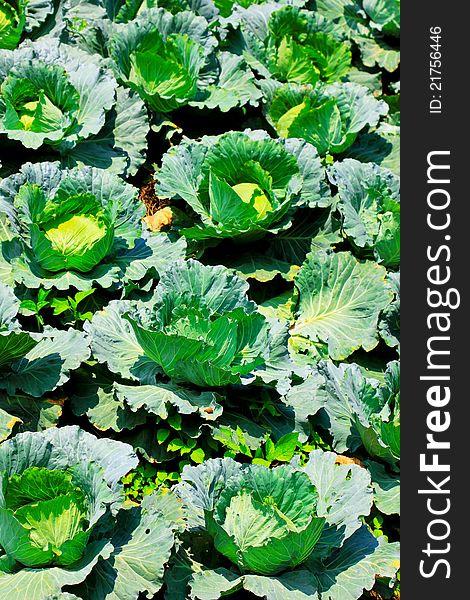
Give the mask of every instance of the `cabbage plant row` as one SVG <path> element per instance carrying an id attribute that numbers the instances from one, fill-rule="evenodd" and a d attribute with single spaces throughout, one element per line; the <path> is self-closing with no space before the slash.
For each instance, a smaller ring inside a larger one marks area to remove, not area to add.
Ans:
<path id="1" fill-rule="evenodd" d="M 400 278 L 399 115 L 399 0 L 0 0 L 0 597 L 12 600 L 214 600 L 222 597 L 309 600 L 399 599 L 399 498 L 400 432 L 399 343 Z"/>

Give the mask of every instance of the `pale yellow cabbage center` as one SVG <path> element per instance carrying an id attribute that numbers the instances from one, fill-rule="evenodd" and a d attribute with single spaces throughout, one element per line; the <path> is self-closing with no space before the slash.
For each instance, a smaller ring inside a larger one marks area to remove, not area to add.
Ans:
<path id="1" fill-rule="evenodd" d="M 264 217 L 268 211 L 272 210 L 272 205 L 260 186 L 254 183 L 240 183 L 231 187 L 241 199 L 245 203 L 253 203 L 253 206 L 261 219 Z"/>
<path id="2" fill-rule="evenodd" d="M 81 255 L 106 235 L 106 228 L 100 225 L 97 219 L 91 216 L 79 215 L 75 215 L 70 218 L 52 226 L 45 231 L 45 235 L 55 249 L 63 255 Z"/>

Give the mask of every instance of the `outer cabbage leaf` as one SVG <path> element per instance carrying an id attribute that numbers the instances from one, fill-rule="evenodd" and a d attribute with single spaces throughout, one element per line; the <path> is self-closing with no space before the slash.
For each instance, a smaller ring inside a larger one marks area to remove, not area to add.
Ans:
<path id="1" fill-rule="evenodd" d="M 348 38 L 356 44 L 360 51 L 363 64 L 367 67 L 372 67 L 376 65 L 390 72 L 395 71 L 399 65 L 400 55 L 398 44 L 393 42 L 393 37 L 399 36 L 400 10 L 400 0 L 350 0 L 346 1 L 316 0 L 316 9 L 321 16 L 336 23 L 336 27 L 346 34 Z"/>
<path id="2" fill-rule="evenodd" d="M 394 299 L 390 305 L 384 309 L 379 325 L 379 331 L 380 335 L 387 345 L 391 347 L 397 347 L 397 351 L 399 352 L 400 328 L 400 272 L 392 272 L 388 274 L 388 280 L 395 294 Z"/>
<path id="3" fill-rule="evenodd" d="M 334 202 L 331 210 L 313 211 L 306 209 L 298 212 L 294 220 L 292 227 L 287 230 L 279 232 L 271 241 L 267 253 L 271 256 L 284 261 L 299 268 L 305 261 L 306 257 L 309 252 L 333 247 L 343 239 L 340 233 L 340 223 L 333 212 Z"/>
<path id="4" fill-rule="evenodd" d="M 313 370 L 305 377 L 303 382 L 290 388 L 280 403 L 276 406 L 280 412 L 280 416 L 269 420 L 270 424 L 276 423 L 276 426 L 282 430 L 286 427 L 285 434 L 291 431 L 299 433 L 299 441 L 306 442 L 311 432 L 311 428 L 309 424 L 309 417 L 315 415 L 323 405 L 321 391 L 321 387 L 323 383 L 323 378 L 317 370 Z M 309 402 L 304 401 L 309 397 Z"/>
<path id="5" fill-rule="evenodd" d="M 119 432 L 145 424 L 147 420 L 146 415 L 139 411 L 135 413 L 127 406 L 123 397 L 117 394 L 115 387 L 115 376 L 100 365 L 85 365 L 74 374 L 74 385 L 73 394 L 70 399 L 71 407 L 74 414 L 78 416 L 86 416 L 91 424 L 97 429 L 102 431 L 111 430 Z"/>
<path id="6" fill-rule="evenodd" d="M 208 85 L 197 94 L 196 99 L 189 102 L 190 106 L 212 109 L 219 108 L 222 112 L 226 112 L 236 107 L 250 105 L 257 106 L 262 96 L 261 90 L 257 87 L 255 78 L 252 72 L 247 65 L 242 57 L 226 52 L 219 52 L 217 56 L 218 64 L 218 74 L 215 82 Z"/>
<path id="7" fill-rule="evenodd" d="M 159 370 L 156 364 L 149 359 L 145 359 L 143 351 L 137 340 L 129 322 L 123 318 L 123 314 L 137 310 L 136 302 L 113 300 L 101 311 L 95 313 L 91 322 L 84 324 L 84 328 L 89 336 L 93 357 L 101 363 L 106 363 L 111 372 L 118 374 L 127 379 L 134 380 L 138 379 L 145 384 L 156 384 L 155 375 Z"/>
<path id="8" fill-rule="evenodd" d="M 168 417 L 168 406 L 175 406 L 180 414 L 190 414 L 197 413 L 206 420 L 213 420 L 218 418 L 222 412 L 222 406 L 217 402 L 220 398 L 214 393 L 207 391 L 199 392 L 182 388 L 173 384 L 161 384 L 154 386 L 129 386 L 116 384 L 117 394 L 124 399 L 134 412 L 142 408 L 164 420 Z"/>
<path id="9" fill-rule="evenodd" d="M 281 600 L 287 597 L 297 600 L 307 600 L 315 597 L 316 587 L 311 575 L 308 571 L 296 569 L 293 573 L 288 572 L 279 576 L 269 576 L 249 575 L 239 576 L 224 567 L 219 569 L 199 571 L 194 574 L 190 585 L 190 598 L 201 600 L 215 600 L 223 596 L 237 592 L 242 588 L 257 596 L 271 600 Z"/>
<path id="10" fill-rule="evenodd" d="M 21 473 L 27 468 L 31 466 L 43 467 L 54 470 L 60 470 L 74 465 L 81 461 L 96 463 L 103 471 L 101 479 L 105 481 L 112 491 L 121 494 L 122 488 L 120 481 L 121 477 L 137 466 L 137 458 L 129 445 L 109 439 L 99 439 L 75 426 L 68 426 L 59 428 L 50 428 L 42 432 L 28 432 L 22 433 L 3 443 L 0 447 L 0 470 L 8 470 L 9 475 Z M 12 457 L 17 457 L 13 462 Z"/>
<path id="11" fill-rule="evenodd" d="M 52 391 L 69 380 L 70 371 L 78 368 L 82 362 L 88 358 L 90 353 L 88 344 L 82 332 L 71 329 L 64 331 L 52 329 L 48 329 L 41 335 L 35 335 L 33 339 L 36 343 L 28 351 L 23 347 L 20 357 L 16 354 L 14 359 L 1 367 L 0 388 L 6 390 L 8 394 L 15 394 L 16 391 L 20 390 L 32 396 L 39 397 L 48 391 Z M 15 333 L 0 336 L 8 338 Z M 23 332 L 19 334 L 23 336 Z"/>
<path id="12" fill-rule="evenodd" d="M 39 397 L 48 391 L 53 391 L 69 379 L 70 371 L 79 367 L 81 363 L 89 357 L 89 349 L 87 341 L 81 332 L 75 330 L 61 331 L 47 328 L 42 334 L 35 334 L 20 330 L 19 325 L 15 318 L 19 308 L 19 302 L 14 295 L 12 289 L 0 283 L 0 389 L 6 390 L 10 395 L 20 390 L 32 396 Z"/>
<path id="13" fill-rule="evenodd" d="M 391 35 L 398 36 L 400 31 L 400 0 L 363 0 L 363 7 L 369 18 L 370 18 L 372 27 L 376 28 L 383 32 Z"/>
<path id="14" fill-rule="evenodd" d="M 400 459 L 400 365 L 399 361 L 391 361 L 387 366 L 384 377 L 384 383 L 379 390 L 384 404 L 388 410 L 384 409 L 379 418 L 375 414 L 370 418 L 368 425 L 361 422 L 358 426 L 362 441 L 368 453 L 372 456 L 395 466 Z"/>
<path id="15" fill-rule="evenodd" d="M 246 8 L 254 4 L 264 4 L 268 0 L 180 0 L 176 0 L 178 4 L 195 12 L 206 18 L 210 23 L 215 22 L 215 24 L 221 23 L 219 31 L 221 36 L 225 34 L 226 21 L 238 7 L 242 7 Z M 301 7 L 306 4 L 306 0 L 280 0 L 279 5 L 287 4 Z M 156 0 L 146 0 L 147 4 L 156 3 Z M 174 0 L 168 0 L 168 5 L 175 4 Z"/>
<path id="16" fill-rule="evenodd" d="M 0 410 L 0 442 L 2 442 L 10 436 L 13 430 L 17 424 L 21 422 L 21 419 L 13 415 L 2 407 Z M 3 399 L 0 395 L 0 406 L 3 405 Z"/>
<path id="17" fill-rule="evenodd" d="M 172 493 L 164 494 L 155 492 L 144 498 L 140 506 L 119 512 L 111 539 L 114 550 L 108 560 L 101 560 L 91 574 L 77 590 L 80 595 L 90 600 L 119 600 L 123 598 L 137 598 L 142 591 L 152 595 L 156 594 L 162 586 L 164 570 L 175 542 L 175 531 L 181 527 L 182 515 L 181 505 Z"/>
<path id="18" fill-rule="evenodd" d="M 339 200 L 337 207 L 343 217 L 343 228 L 346 235 L 357 248 L 373 248 L 376 256 L 384 265 L 390 268 L 396 268 L 400 261 L 400 227 L 399 180 L 392 172 L 371 163 L 364 163 L 351 159 L 346 159 L 341 162 L 337 162 L 329 171 L 330 181 L 338 187 Z"/>
<path id="19" fill-rule="evenodd" d="M 336 550 L 325 560 L 320 561 L 310 560 L 306 565 L 317 581 L 318 589 L 317 598 L 332 600 L 352 600 L 360 597 L 364 589 L 371 590 L 375 583 L 376 576 L 394 579 L 400 566 L 399 542 L 387 543 L 383 537 L 378 539 L 373 536 L 364 524 L 354 535 L 347 539 L 342 547 Z"/>
<path id="20" fill-rule="evenodd" d="M 148 114 L 144 104 L 135 91 L 118 86 L 116 92 L 116 101 L 114 109 L 106 114 L 104 125 L 99 132 L 76 145 L 66 154 L 62 156 L 62 162 L 66 167 L 90 165 L 98 168 L 107 169 L 115 174 L 135 175 L 137 171 L 143 164 L 146 158 L 147 142 L 147 136 L 149 131 Z"/>
<path id="21" fill-rule="evenodd" d="M 389 169 L 398 176 L 400 173 L 400 130 L 399 126 L 386 123 L 382 123 L 374 132 L 359 135 L 356 141 L 346 152 L 346 156 L 365 162 L 374 162 L 384 168 Z"/>
<path id="22" fill-rule="evenodd" d="M 49 427 L 57 426 L 59 419 L 63 413 L 64 398 L 54 398 L 46 395 L 40 398 L 35 398 L 25 394 L 18 393 L 11 395 L 0 393 L 0 442 L 10 437 L 12 432 L 41 431 Z"/>
<path id="23" fill-rule="evenodd" d="M 374 38 L 369 35 L 358 35 L 355 40 L 361 52 L 363 64 L 367 67 L 379 66 L 389 72 L 395 72 L 399 66 L 400 60 L 400 53 L 398 49 L 392 46 L 380 37 Z"/>
<path id="24" fill-rule="evenodd" d="M 362 523 L 361 516 L 369 513 L 372 502 L 372 492 L 368 471 L 356 465 L 336 465 L 336 455 L 318 450 L 312 453 L 306 466 L 301 469 L 296 462 L 295 467 L 307 474 L 317 491 L 316 511 L 319 516 L 324 516 L 327 524 L 317 545 L 303 564 L 280 575 L 268 577 L 246 573 L 242 574 L 235 567 L 210 569 L 200 562 L 198 552 L 194 546 L 195 558 L 181 552 L 167 578 L 170 593 L 178 600 L 184 597 L 184 588 L 189 585 L 189 597 L 203 600 L 216 599 L 224 595 L 229 595 L 243 588 L 258 596 L 274 600 L 280 600 L 288 595 L 298 600 L 328 598 L 332 600 L 350 600 L 359 597 L 363 589 L 371 589 L 377 574 L 393 578 L 399 565 L 397 544 L 386 544 L 383 539 L 377 541 Z M 260 467 L 240 465 L 229 459 L 208 460 L 198 467 L 185 467 L 181 481 L 175 488 L 187 510 L 190 527 L 200 533 L 204 528 L 204 515 L 225 512 L 224 496 L 239 488 L 246 494 L 245 477 Z M 285 501 L 289 503 L 296 493 L 291 485 Z"/>
<path id="25" fill-rule="evenodd" d="M 309 460 L 303 468 L 317 489 L 319 498 L 317 504 L 317 514 L 325 518 L 326 524 L 315 554 L 312 559 L 325 557 L 330 553 L 332 548 L 342 546 L 343 542 L 358 530 L 362 524 L 361 516 L 365 516 L 369 514 L 372 504 L 372 490 L 370 486 L 370 476 L 367 470 L 355 465 L 336 464 L 336 457 L 335 453 L 316 450 L 309 454 Z M 298 465 L 299 459 L 295 456 L 293 463 Z"/>
<path id="26" fill-rule="evenodd" d="M 329 356 L 335 360 L 342 360 L 361 347 L 368 352 L 378 344 L 377 327 L 380 312 L 389 305 L 392 299 L 391 292 L 385 281 L 386 272 L 384 268 L 370 261 L 359 262 L 348 252 L 335 253 L 324 251 L 310 253 L 295 280 L 299 293 L 299 300 L 296 312 L 296 323 L 291 332 L 295 343 L 301 338 L 324 345 Z"/>
<path id="27" fill-rule="evenodd" d="M 40 569 L 23 569 L 16 572 L 0 571 L 0 592 L 4 593 L 13 600 L 24 600 L 24 590 L 31 586 L 29 597 L 33 600 L 42 600 L 51 596 L 55 596 L 61 592 L 62 587 L 70 585 L 76 585 L 85 579 L 96 565 L 100 558 L 105 559 L 109 557 L 112 547 L 108 541 L 104 540 L 89 543 L 82 558 L 72 568 L 56 567 Z M 58 598 L 62 600 L 61 594 Z"/>
<path id="28" fill-rule="evenodd" d="M 395 361 L 388 364 L 384 385 L 379 385 L 378 380 L 366 378 L 355 364 L 341 364 L 337 367 L 331 362 L 320 362 L 317 367 L 325 382 L 317 391 L 317 407 L 323 408 L 328 417 L 328 422 L 324 424 L 330 431 L 334 439 L 334 447 L 338 452 L 350 451 L 355 452 L 362 444 L 370 456 L 394 465 L 400 459 L 400 419 L 399 396 L 399 364 Z"/>
<path id="29" fill-rule="evenodd" d="M 379 511 L 387 515 L 392 514 L 400 514 L 400 475 L 389 469 L 383 464 L 373 461 L 367 461 L 367 466 L 371 474 L 372 484 L 374 491 L 374 502 Z"/>
<path id="30" fill-rule="evenodd" d="M 199 300 L 201 304 L 214 312 L 221 313 L 228 313 L 240 308 L 247 313 L 255 312 L 256 307 L 255 303 L 249 299 L 247 295 L 249 288 L 248 284 L 233 273 L 222 266 L 211 267 L 192 259 L 178 262 L 178 269 L 170 270 L 162 275 L 156 297 L 162 301 L 167 300 L 175 305 L 178 301 Z M 166 312 L 167 306 L 162 302 L 161 310 Z"/>
<path id="31" fill-rule="evenodd" d="M 214 510 L 217 505 L 222 493 L 230 479 L 240 477 L 242 472 L 242 465 L 230 458 L 220 459 L 207 459 L 201 466 L 185 466 L 182 472 L 181 481 L 175 488 L 176 493 L 182 500 L 187 512 L 187 522 L 190 529 L 199 530 L 205 528 L 205 512 Z"/>
<path id="32" fill-rule="evenodd" d="M 112 375 L 100 369 L 86 369 L 74 377 L 74 394 L 71 399 L 72 409 L 77 416 L 81 416 L 85 414 L 94 427 L 102 431 L 110 429 L 119 432 L 125 429 L 129 430 L 145 423 L 150 414 L 165 420 L 169 415 L 170 406 L 176 407 L 179 413 L 184 415 L 197 414 L 202 418 L 210 421 L 218 418 L 222 412 L 218 395 L 208 391 L 198 392 L 180 387 L 174 384 L 142 385 L 138 386 L 116 383 Z"/>
<path id="33" fill-rule="evenodd" d="M 254 279 L 260 282 L 265 283 L 273 280 L 277 275 L 281 275 L 286 281 L 293 281 L 298 269 L 296 266 L 284 261 L 268 256 L 251 252 L 246 252 L 225 262 L 227 267 L 235 269 L 238 275 L 245 279 Z"/>

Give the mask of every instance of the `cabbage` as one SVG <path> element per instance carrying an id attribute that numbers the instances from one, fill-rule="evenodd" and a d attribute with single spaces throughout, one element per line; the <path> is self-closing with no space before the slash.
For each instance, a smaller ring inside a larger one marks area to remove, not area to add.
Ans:
<path id="1" fill-rule="evenodd" d="M 378 573 L 385 577 L 393 577 L 397 567 L 398 544 L 386 542 L 383 537 L 377 540 L 362 523 L 362 517 L 370 513 L 373 495 L 370 476 L 366 470 L 356 465 L 335 464 L 335 453 L 314 450 L 302 468 L 298 461 L 270 469 L 262 465 L 240 464 L 228 458 L 209 460 L 197 467 L 185 466 L 181 483 L 174 486 L 187 515 L 189 552 L 180 551 L 167 578 L 169 593 L 181 598 L 184 591 L 195 599 L 217 598 L 235 593 L 242 588 L 268 600 L 280 600 L 287 597 L 317 599 L 321 597 L 336 598 L 359 597 L 364 589 L 371 589 Z M 223 567 L 212 567 L 213 560 L 220 565 L 221 555 L 229 559 Z"/>
<path id="2" fill-rule="evenodd" d="M 40 600 L 61 592 L 63 586 L 69 586 L 83 597 L 89 597 L 88 586 L 95 590 L 107 585 L 107 579 L 112 578 L 114 592 L 122 597 L 136 597 L 142 589 L 156 593 L 161 588 L 163 566 L 170 556 L 180 510 L 175 496 L 156 493 L 146 498 L 141 506 L 126 510 L 123 505 L 123 486 L 120 479 L 138 464 L 137 458 L 128 444 L 107 439 L 101 440 L 75 426 L 69 426 L 36 433 L 22 433 L 0 445 L 0 476 L 3 492 L 0 499 L 0 545 L 3 549 L 0 594 L 5 595 L 8 591 L 30 589 L 30 600 Z"/>
<path id="3" fill-rule="evenodd" d="M 355 83 L 348 82 L 325 85 L 320 84 L 315 87 L 287 84 L 277 87 L 268 100 L 266 114 L 268 119 L 280 137 L 300 137 L 315 146 L 320 155 L 340 153 L 350 147 L 356 139 L 359 132 L 368 126 L 376 126 L 381 116 L 387 115 L 388 107 L 384 101 L 376 100 L 366 87 Z"/>
<path id="4" fill-rule="evenodd" d="M 0 0 L 0 48 L 15 48 L 19 41 L 26 21 L 25 14 L 25 8 L 26 2 L 23 0 Z"/>
<path id="5" fill-rule="evenodd" d="M 57 4 L 56 0 L 0 0 L 0 49 L 12 49 L 16 48 L 22 38 L 34 34 L 35 38 L 41 35 L 43 27 L 47 24 L 51 24 L 53 14 Z"/>
<path id="6" fill-rule="evenodd" d="M 71 196 L 59 204 L 53 200 L 47 207 L 46 202 L 42 213 L 38 214 L 30 229 L 31 239 L 31 247 L 39 265 L 46 270 L 54 272 L 65 270 L 77 270 L 81 272 L 86 272 L 90 270 L 106 257 L 112 246 L 114 238 L 114 228 L 109 214 L 105 213 L 96 198 L 91 194 Z M 39 187 L 31 187 L 26 184 L 22 189 L 26 195 L 41 192 Z"/>
<path id="7" fill-rule="evenodd" d="M 268 324 L 265 318 L 255 311 L 255 305 L 246 298 L 246 286 L 243 281 L 222 268 L 204 266 L 196 261 L 190 260 L 180 264 L 171 272 L 163 275 L 152 300 L 145 308 L 129 313 L 127 318 L 145 355 L 160 366 L 166 374 L 176 382 L 191 383 L 198 386 L 220 386 L 239 382 L 265 363 L 269 351 Z"/>
<path id="8" fill-rule="evenodd" d="M 274 575 L 303 563 L 313 551 L 321 535 L 325 520 L 316 516 L 317 493 L 315 487 L 304 473 L 297 472 L 286 466 L 271 470 L 259 465 L 254 465 L 235 483 L 230 482 L 220 496 L 219 501 L 214 511 L 206 513 L 206 523 L 209 534 L 213 537 L 215 548 L 227 557 L 243 571 L 264 575 Z"/>
<path id="9" fill-rule="evenodd" d="M 111 30 L 108 53 L 113 60 L 117 79 L 123 84 L 137 91 L 146 104 L 154 111 L 166 113 L 188 104 L 201 107 L 218 107 L 223 111 L 249 103 L 256 105 L 261 94 L 255 83 L 254 78 L 242 58 L 221 51 L 216 57 L 215 49 L 219 42 L 210 31 L 206 19 L 189 11 L 183 11 L 173 15 L 160 7 L 141 13 L 135 20 L 128 23 L 114 26 Z"/>
<path id="10" fill-rule="evenodd" d="M 109 167 L 119 173 L 134 173 L 144 160 L 148 122 L 143 104 L 135 94 L 119 87 L 111 74 L 93 57 L 78 49 L 59 43 L 55 40 L 43 40 L 33 43 L 26 43 L 17 49 L 0 51 L 0 134 L 28 149 L 56 152 L 65 164 L 90 164 L 97 166 Z M 21 153 L 21 147 L 15 144 L 16 151 Z"/>
<path id="11" fill-rule="evenodd" d="M 350 72 L 352 55 L 349 44 L 336 35 L 332 27 L 327 25 L 315 12 L 303 10 L 295 6 L 283 6 L 274 2 L 236 9 L 228 20 L 234 27 L 238 26 L 243 40 L 244 54 L 249 65 L 263 77 L 281 82 L 313 85 L 320 81 L 328 83 L 340 80 Z"/>
<path id="12" fill-rule="evenodd" d="M 80 290 L 90 289 L 97 284 L 104 288 L 142 279 L 152 269 L 159 270 L 184 255 L 184 245 L 181 241 L 172 243 L 164 233 L 147 236 L 143 228 L 144 205 L 138 200 L 138 190 L 108 171 L 88 167 L 61 170 L 58 163 L 26 163 L 20 172 L 5 179 L 0 184 L 0 213 L 9 232 L 10 242 L 17 240 L 19 247 L 9 263 L 13 279 L 32 287 L 68 289 L 72 286 Z"/>
<path id="13" fill-rule="evenodd" d="M 88 523 L 94 516 L 90 514 L 86 496 L 74 480 L 77 476 L 73 468 L 63 471 L 52 471 L 43 467 L 29 467 L 20 474 L 14 474 L 6 482 L 4 493 L 4 506 L 0 510 L 0 544 L 9 556 L 22 565 L 28 567 L 36 567 L 58 565 L 68 565 L 80 559 L 83 554 L 91 532 Z M 16 532 L 13 536 L 6 532 Z"/>
<path id="14" fill-rule="evenodd" d="M 181 230 L 187 238 L 197 240 L 230 238 L 245 242 L 260 238 L 270 232 L 274 233 L 291 226 L 291 216 L 297 206 L 326 206 L 332 201 L 324 185 L 324 171 L 314 148 L 298 139 L 293 139 L 283 142 L 269 138 L 265 133 L 246 131 L 242 132 L 229 132 L 217 137 L 204 137 L 201 142 L 186 141 L 164 155 L 158 176 L 157 189 L 161 195 L 185 199 L 199 217 L 194 226 Z"/>

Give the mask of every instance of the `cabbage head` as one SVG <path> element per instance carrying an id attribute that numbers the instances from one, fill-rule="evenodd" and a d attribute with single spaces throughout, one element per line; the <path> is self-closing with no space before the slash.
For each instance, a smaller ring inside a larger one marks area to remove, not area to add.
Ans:
<path id="1" fill-rule="evenodd" d="M 44 209 L 38 213 L 30 228 L 32 250 L 40 266 L 45 269 L 54 272 L 65 270 L 74 270 L 82 272 L 87 272 L 97 265 L 110 252 L 114 239 L 114 227 L 109 214 L 103 210 L 93 194 L 84 194 L 78 197 L 73 196 L 68 197 L 65 202 L 58 202 L 56 198 L 48 206 L 43 197 L 39 199 L 39 203 L 44 202 Z M 42 195 L 42 188 L 25 185 L 25 195 L 38 197 Z"/>
<path id="2" fill-rule="evenodd" d="M 94 516 L 90 510 L 91 506 L 83 490 L 78 485 L 80 481 L 76 467 L 58 471 L 50 470 L 44 467 L 28 467 L 20 474 L 15 474 L 4 481 L 4 502 L 0 512 L 0 543 L 10 557 L 25 567 L 34 567 L 58 565 L 70 565 L 82 557 L 92 530 L 90 526 Z M 6 531 L 15 532 L 15 536 L 5 535 Z"/>
<path id="3" fill-rule="evenodd" d="M 138 342 L 147 358 L 159 365 L 165 374 L 177 383 L 190 383 L 203 387 L 222 386 L 241 382 L 241 378 L 248 378 L 256 368 L 264 365 L 269 352 L 269 331 L 268 322 L 256 309 L 256 305 L 247 298 L 247 284 L 225 268 L 205 266 L 193 260 L 178 263 L 171 271 L 163 274 L 152 300 L 127 316 Z"/>
<path id="4" fill-rule="evenodd" d="M 54 13 L 56 2 L 55 0 L 0 0 L 0 49 L 12 49 L 16 48 L 22 38 L 34 32 L 36 38 L 40 33 L 40 28 Z"/>
<path id="5" fill-rule="evenodd" d="M 12 142 L 18 142 L 26 149 L 57 154 L 65 164 L 92 164 L 99 167 L 108 168 L 120 173 L 133 174 L 144 161 L 148 123 L 144 106 L 136 94 L 118 87 L 113 75 L 99 63 L 97 57 L 53 40 L 43 40 L 33 43 L 27 42 L 14 51 L 0 50 L 0 134 Z M 20 157 L 21 147 L 17 144 L 11 147 Z M 27 159 L 32 159 L 30 151 Z"/>
<path id="6" fill-rule="evenodd" d="M 26 2 L 22 0 L 1 0 L 0 5 L 0 48 L 4 48 L 11 49 L 16 47 L 19 41 L 26 22 L 25 13 L 25 8 Z"/>
<path id="7" fill-rule="evenodd" d="M 266 575 L 274 575 L 303 563 L 314 550 L 322 532 L 325 520 L 317 516 L 316 510 L 317 496 L 316 489 L 306 474 L 296 471 L 285 465 L 272 470 L 260 465 L 251 465 L 243 474 L 239 480 L 228 482 L 226 489 L 222 492 L 214 511 L 206 511 L 206 523 L 208 532 L 213 538 L 215 548 L 235 564 L 244 572 Z"/>
<path id="8" fill-rule="evenodd" d="M 331 600 L 360 597 L 364 589 L 372 589 L 377 574 L 393 578 L 399 565 L 399 544 L 388 544 L 384 537 L 377 539 L 362 521 L 372 508 L 373 493 L 369 471 L 357 465 L 336 464 L 335 453 L 314 450 L 303 467 L 297 457 L 290 464 L 270 468 L 263 465 L 241 464 L 229 458 L 206 460 L 202 465 L 184 467 L 180 483 L 174 487 L 182 501 L 187 520 L 189 552 L 184 549 L 180 550 L 167 577 L 169 597 L 202 599 L 224 597 L 244 590 L 269 600 L 293 597 L 309 599 L 327 598 Z M 213 560 L 217 552 L 227 559 L 223 567 L 213 567 L 222 559 Z M 181 589 L 182 584 L 186 586 L 186 597 Z"/>
<path id="9" fill-rule="evenodd" d="M 218 43 L 215 37 L 210 31 L 206 20 L 190 11 L 183 11 L 173 15 L 162 8 L 155 8 L 141 14 L 135 20 L 125 24 L 116 24 L 110 37 L 109 54 L 114 63 L 116 76 L 122 84 L 135 90 L 153 111 L 167 113 L 188 104 L 201 107 L 213 108 L 218 107 L 223 111 L 249 103 L 256 105 L 262 94 L 255 84 L 253 73 L 247 69 L 242 57 L 223 52 L 216 55 L 214 51 Z"/>
<path id="10" fill-rule="evenodd" d="M 184 251 L 182 242 L 172 244 L 165 234 L 156 234 L 146 239 L 143 227 L 144 205 L 139 201 L 137 189 L 108 171 L 87 167 L 61 170 L 58 163 L 26 163 L 18 174 L 6 178 L 0 184 L 0 216 L 8 233 L 5 245 L 16 243 L 17 249 L 9 264 L 13 279 L 30 287 L 46 287 L 88 289 L 95 283 L 105 287 L 143 278 L 151 268 L 160 269 L 165 262 L 181 257 Z"/>
<path id="11" fill-rule="evenodd" d="M 18 600 L 27 588 L 29 600 L 43 600 L 52 594 L 60 594 L 65 586 L 73 586 L 68 591 L 96 600 L 105 600 L 109 593 L 122 598 L 135 598 L 142 592 L 156 593 L 162 584 L 163 565 L 169 559 L 179 510 L 174 496 L 154 494 L 146 498 L 140 507 L 125 508 L 121 478 L 138 464 L 137 458 L 130 445 L 108 439 L 98 439 L 73 425 L 37 433 L 23 433 L 3 443 L 0 448 L 0 479 L 2 483 L 0 502 L 0 544 L 1 554 L 0 595 Z M 133 541 L 136 547 L 126 556 L 126 545 Z"/>
<path id="12" fill-rule="evenodd" d="M 238 8 L 228 20 L 234 27 L 238 27 L 241 39 L 235 43 L 235 48 L 241 47 L 248 64 L 263 77 L 285 83 L 308 84 L 313 85 L 320 81 L 328 83 L 338 81 L 348 74 L 351 68 L 352 57 L 349 43 L 338 37 L 332 25 L 311 11 L 305 11 L 295 6 L 283 6 L 277 3 L 268 3 L 242 8 Z"/>
<path id="13" fill-rule="evenodd" d="M 266 116 L 271 125 L 275 128 L 279 136 L 284 138 L 295 137 L 303 138 L 314 146 L 320 155 L 341 153 L 352 145 L 361 131 L 368 126 L 376 126 L 381 116 L 387 115 L 388 105 L 382 100 L 377 100 L 366 87 L 352 82 L 323 85 L 318 83 L 316 87 L 294 84 L 284 84 L 275 90 L 267 102 Z"/>
<path id="14" fill-rule="evenodd" d="M 260 238 L 271 232 L 275 233 L 290 226 L 290 217 L 297 206 L 327 206 L 330 202 L 329 194 L 324 185 L 324 171 L 315 148 L 299 139 L 273 140 L 266 133 L 258 131 L 240 132 L 229 132 L 217 137 L 204 137 L 200 142 L 186 140 L 165 154 L 157 178 L 157 190 L 160 195 L 185 200 L 199 217 L 194 226 L 182 230 L 183 236 L 195 240 L 230 238 L 244 242 Z"/>

